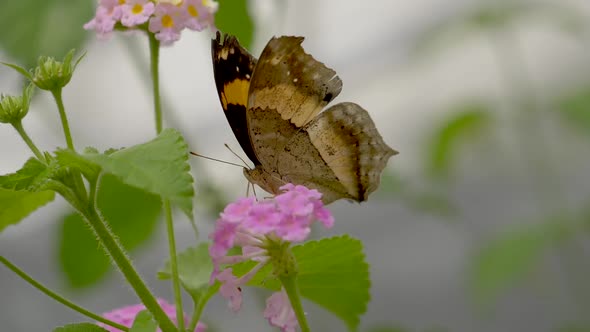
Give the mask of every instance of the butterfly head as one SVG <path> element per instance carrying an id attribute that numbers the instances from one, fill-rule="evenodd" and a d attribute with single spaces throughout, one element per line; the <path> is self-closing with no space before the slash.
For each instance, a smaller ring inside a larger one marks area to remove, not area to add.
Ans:
<path id="1" fill-rule="evenodd" d="M 244 175 L 250 183 L 257 185 L 266 191 L 272 194 L 277 194 L 280 192 L 279 188 L 287 183 L 282 180 L 279 174 L 274 173 L 270 173 L 265 170 L 259 165 L 252 169 L 246 168 L 243 169 Z"/>

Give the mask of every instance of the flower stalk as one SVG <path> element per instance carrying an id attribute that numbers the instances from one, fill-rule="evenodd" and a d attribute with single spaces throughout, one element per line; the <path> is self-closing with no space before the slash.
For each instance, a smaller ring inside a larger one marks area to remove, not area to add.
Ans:
<path id="1" fill-rule="evenodd" d="M 62 98 L 62 88 L 57 88 L 51 91 L 57 105 L 64 134 L 66 141 L 67 147 L 72 150 L 74 150 L 74 146 L 72 138 L 66 113 L 65 114 L 65 109 Z"/>
<path id="2" fill-rule="evenodd" d="M 104 220 L 98 211 L 96 205 L 96 193 L 99 180 L 91 184 L 90 200 L 88 209 L 81 211 L 85 219 L 97 236 L 99 242 L 106 250 L 147 309 L 151 312 L 163 332 L 176 332 L 177 328 L 160 306 L 156 299 L 134 267 L 130 259 L 127 255 L 122 246 L 110 229 L 106 225 Z"/>
<path id="3" fill-rule="evenodd" d="M 36 146 L 32 140 L 28 135 L 24 129 L 21 121 L 17 121 L 13 123 L 12 124 L 12 125 L 24 141 L 34 154 L 36 158 L 43 162 L 47 162 L 46 161 L 43 155 L 40 151 Z"/>
<path id="4" fill-rule="evenodd" d="M 302 332 L 310 332 L 310 329 L 306 319 L 305 313 L 302 304 L 297 285 L 297 281 L 294 275 L 284 276 L 279 278 L 287 294 L 292 307 Z"/>

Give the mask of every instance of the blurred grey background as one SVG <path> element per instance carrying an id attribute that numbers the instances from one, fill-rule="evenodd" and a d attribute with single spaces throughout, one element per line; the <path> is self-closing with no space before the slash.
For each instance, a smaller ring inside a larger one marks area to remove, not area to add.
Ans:
<path id="1" fill-rule="evenodd" d="M 507 234 L 538 225 L 552 215 L 578 215 L 576 211 L 584 210 L 590 196 L 590 146 L 586 133 L 579 133 L 558 119 L 560 97 L 590 84 L 589 7 L 588 0 L 526 1 L 419 0 L 415 1 L 288 1 L 254 0 L 248 3 L 256 28 L 252 52 L 258 55 L 271 35 L 305 35 L 304 48 L 316 58 L 337 71 L 345 86 L 336 101 L 354 101 L 369 111 L 386 142 L 401 153 L 391 159 L 383 189 L 363 205 L 340 202 L 330 205 L 338 224 L 330 231 L 318 230 L 317 237 L 348 233 L 363 240 L 372 271 L 372 300 L 360 326 L 364 332 L 376 326 L 397 326 L 402 331 L 590 331 L 588 284 L 588 242 L 577 236 L 556 248 L 544 248 L 543 254 L 531 258 L 530 268 L 483 305 L 473 293 L 473 267 L 482 248 Z M 118 34 L 106 42 L 90 37 L 84 49 L 88 52 L 63 94 L 76 147 L 93 146 L 101 150 L 132 145 L 151 139 L 154 134 L 149 81 L 146 74 L 147 42 L 140 34 Z M 161 51 L 162 93 L 171 110 L 165 115 L 166 125 L 180 129 L 193 152 L 234 162 L 235 156 L 222 146 L 227 143 L 242 155 L 221 110 L 213 82 L 208 33 L 185 33 L 178 43 Z M 69 287 L 57 262 L 59 220 L 71 212 L 63 200 L 58 198 L 16 226 L 9 227 L 0 234 L 0 253 L 47 285 L 97 313 L 139 301 L 115 270 L 94 287 L 80 290 Z M 38 292 L 4 267 L 0 267 L 0 331 L 48 331 L 61 324 L 87 320 Z M 490 135 L 468 135 L 452 150 L 452 171 L 442 180 L 428 172 L 440 128 L 468 105 L 483 105 L 494 115 L 494 124 L 481 129 Z M 219 297 L 215 297 L 203 316 L 218 331 L 271 331 L 262 316 L 262 297 L 246 289 L 244 311 L 233 315 Z M 64 144 L 56 109 L 48 94 L 39 92 L 23 125 L 41 148 L 50 151 Z M 155 273 L 168 255 L 163 223 L 158 224 L 156 234 L 132 254 L 141 273 L 158 295 L 172 302 L 171 284 L 156 280 Z M 233 199 L 244 194 L 247 185 L 240 169 L 210 161 L 194 160 L 205 169 L 207 179 Z M 20 168 L 31 154 L 12 128 L 4 125 L 0 131 L 1 174 Z M 331 315 L 308 303 L 307 311 L 313 331 L 345 331 L 345 326 Z M 180 213 L 176 219 L 179 249 L 196 244 L 188 223 Z M 20 86 L 15 73 L 0 67 L 0 92 L 18 93 Z M 207 238 L 213 219 L 197 201 L 197 217 L 202 239 Z M 523 112 L 525 121 L 514 120 L 514 109 L 532 103 L 537 113 Z M 200 192 L 200 173 L 195 170 L 196 191 Z M 0 60 L 10 60 L 0 48 Z M 518 247 L 506 256 L 519 255 Z"/>

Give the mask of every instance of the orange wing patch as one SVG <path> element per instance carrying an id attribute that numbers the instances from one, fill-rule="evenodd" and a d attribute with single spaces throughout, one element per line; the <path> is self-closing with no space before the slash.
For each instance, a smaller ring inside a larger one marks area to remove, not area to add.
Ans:
<path id="1" fill-rule="evenodd" d="M 223 90 L 219 92 L 223 108 L 226 109 L 228 108 L 227 104 L 242 105 L 247 105 L 248 99 L 248 94 L 250 82 L 249 80 L 237 78 L 230 82 L 224 83 Z"/>

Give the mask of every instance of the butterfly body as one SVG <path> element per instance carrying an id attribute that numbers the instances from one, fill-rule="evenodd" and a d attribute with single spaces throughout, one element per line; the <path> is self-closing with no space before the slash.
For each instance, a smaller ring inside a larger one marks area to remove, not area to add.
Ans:
<path id="1" fill-rule="evenodd" d="M 226 35 L 224 39 L 218 34 L 212 45 L 212 52 L 216 85 L 224 112 L 235 135 L 248 157 L 254 164 L 254 169 L 244 169 L 245 178 L 271 193 L 278 193 L 279 187 L 287 183 L 299 184 L 322 191 L 324 203 L 328 203 L 342 198 L 363 202 L 378 186 L 381 173 L 389 158 L 397 152 L 384 143 L 368 113 L 355 103 L 339 103 L 322 112 L 323 108 L 341 92 L 342 82 L 335 72 L 303 51 L 301 44 L 304 38 L 285 36 L 271 39 L 258 60 L 241 47 L 234 37 Z"/>

